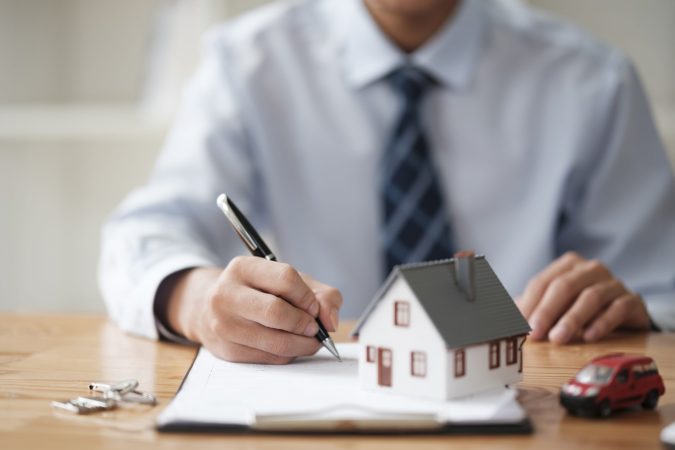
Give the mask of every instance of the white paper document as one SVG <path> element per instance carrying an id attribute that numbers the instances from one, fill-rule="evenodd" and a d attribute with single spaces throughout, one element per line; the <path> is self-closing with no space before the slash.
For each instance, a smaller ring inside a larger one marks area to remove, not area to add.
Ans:
<path id="1" fill-rule="evenodd" d="M 178 424 L 185 430 L 192 424 L 196 426 L 221 425 L 273 430 L 316 429 L 336 427 L 372 429 L 402 426 L 406 428 L 431 428 L 456 424 L 519 424 L 527 418 L 516 398 L 515 390 L 505 388 L 450 401 L 417 399 L 392 393 L 362 390 L 358 377 L 358 344 L 342 344 L 337 346 L 343 358 L 341 363 L 323 349 L 314 356 L 299 359 L 290 364 L 281 366 L 232 363 L 218 359 L 202 347 L 175 398 L 159 416 L 156 423 L 160 429 Z"/>

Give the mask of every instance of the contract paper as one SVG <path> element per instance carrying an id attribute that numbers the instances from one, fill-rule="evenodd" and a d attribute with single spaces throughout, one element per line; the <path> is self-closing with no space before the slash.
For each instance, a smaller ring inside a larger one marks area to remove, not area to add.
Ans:
<path id="1" fill-rule="evenodd" d="M 339 362 L 324 349 L 313 356 L 299 359 L 285 366 L 231 363 L 216 358 L 204 348 L 200 349 L 191 369 L 174 399 L 157 418 L 158 428 L 172 424 L 180 424 L 184 428 L 194 425 L 209 425 L 238 426 L 263 429 L 310 428 L 323 424 L 330 426 L 343 423 L 374 425 L 380 429 L 403 424 L 413 427 L 430 427 L 455 423 L 462 424 L 518 423 L 527 417 L 517 401 L 515 390 L 506 388 L 494 390 L 450 401 L 426 400 L 385 392 L 364 390 L 358 380 L 358 344 L 339 344 L 338 348 L 344 362 Z"/>

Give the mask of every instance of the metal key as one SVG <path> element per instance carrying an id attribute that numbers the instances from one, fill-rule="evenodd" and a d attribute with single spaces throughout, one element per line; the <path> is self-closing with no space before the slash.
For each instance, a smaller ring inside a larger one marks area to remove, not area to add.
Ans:
<path id="1" fill-rule="evenodd" d="M 100 411 L 105 411 L 113 409 L 124 403 L 129 403 L 149 405 L 156 405 L 157 401 L 154 395 L 136 390 L 139 384 L 138 380 L 133 379 L 129 379 L 118 383 L 113 384 L 94 382 L 89 384 L 90 391 L 99 392 L 101 396 L 81 396 L 75 397 L 69 400 L 59 401 L 54 401 L 51 403 L 52 407 L 78 414 L 87 414 Z"/>
<path id="2" fill-rule="evenodd" d="M 89 388 L 94 391 L 102 393 L 104 398 L 112 399 L 118 402 L 122 402 L 151 405 L 156 405 L 157 401 L 154 395 L 136 390 L 139 384 L 137 380 L 133 379 L 129 379 L 115 384 L 109 384 L 96 382 L 90 383 Z"/>
<path id="3" fill-rule="evenodd" d="M 138 380 L 133 379 L 129 379 L 115 384 L 110 384 L 95 382 L 89 384 L 89 389 L 98 392 L 104 393 L 112 391 L 116 392 L 120 395 L 125 395 L 126 393 L 134 391 L 138 387 L 139 383 Z"/>
<path id="4" fill-rule="evenodd" d="M 96 397 L 91 397 L 79 396 L 66 401 L 54 401 L 51 403 L 52 407 L 77 414 L 87 414 L 99 411 L 110 410 L 117 407 L 117 402 L 111 399 L 108 399 Z"/>

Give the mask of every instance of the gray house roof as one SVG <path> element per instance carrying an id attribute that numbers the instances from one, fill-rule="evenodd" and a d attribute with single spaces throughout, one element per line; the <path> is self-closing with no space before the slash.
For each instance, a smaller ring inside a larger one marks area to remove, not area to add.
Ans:
<path id="1" fill-rule="evenodd" d="M 503 338 L 530 333 L 531 328 L 490 266 L 483 256 L 476 256 L 474 261 L 476 297 L 474 301 L 468 301 L 455 280 L 454 259 L 425 263 L 398 266 L 394 268 L 359 320 L 352 334 L 355 337 L 397 277 L 402 276 L 409 285 L 448 347 L 457 348 Z"/>

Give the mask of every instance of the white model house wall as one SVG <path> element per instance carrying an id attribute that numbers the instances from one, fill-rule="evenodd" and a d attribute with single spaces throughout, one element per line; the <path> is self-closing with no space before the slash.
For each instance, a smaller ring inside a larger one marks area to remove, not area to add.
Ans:
<path id="1" fill-rule="evenodd" d="M 522 375 L 520 371 L 522 354 L 520 350 L 525 338 L 521 336 L 516 339 L 516 361 L 512 364 L 507 364 L 507 339 L 499 339 L 499 366 L 490 370 L 490 345 L 487 343 L 470 346 L 463 349 L 448 349 L 447 354 L 447 394 L 448 398 L 458 397 L 522 381 Z M 455 377 L 455 354 L 456 350 L 464 350 L 464 376 Z"/>
<path id="2" fill-rule="evenodd" d="M 360 331 L 359 340 L 361 349 L 359 365 L 359 373 L 361 385 L 366 388 L 435 399 L 446 399 L 446 391 L 447 365 L 446 361 L 447 353 L 446 347 L 442 338 L 407 283 L 400 276 L 391 286 Z M 392 356 L 391 387 L 378 386 L 378 365 L 377 354 L 374 362 L 367 362 L 367 346 L 391 348 Z M 409 305 L 409 327 L 394 326 L 394 301 L 407 301 Z M 411 354 L 414 351 L 426 352 L 426 377 L 411 376 Z"/>

